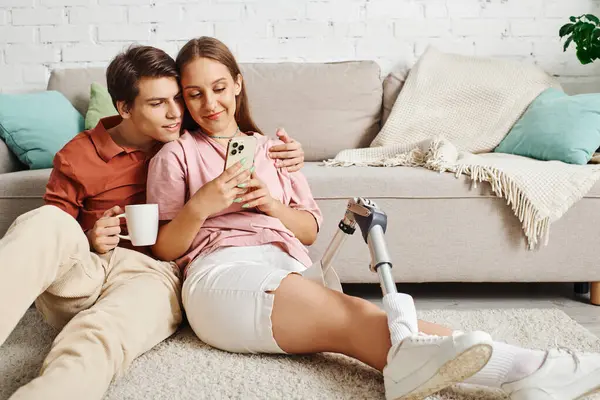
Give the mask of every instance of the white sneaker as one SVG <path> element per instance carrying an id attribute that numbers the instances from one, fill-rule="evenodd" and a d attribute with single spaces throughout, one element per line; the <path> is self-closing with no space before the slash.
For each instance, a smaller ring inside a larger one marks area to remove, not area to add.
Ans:
<path id="1" fill-rule="evenodd" d="M 482 369 L 488 362 L 492 354 L 492 339 L 488 333 L 476 331 L 468 333 L 456 332 L 451 336 L 444 337 L 419 334 L 407 338 L 397 345 L 392 347 L 388 353 L 387 364 L 383 371 L 386 395 L 386 400 L 395 400 L 399 399 L 412 400 L 424 399 L 428 396 L 456 383 L 462 382 Z"/>
<path id="2" fill-rule="evenodd" d="M 523 379 L 503 385 L 502 388 L 509 394 L 511 400 L 575 400 L 600 391 L 600 354 L 576 352 L 563 348 L 549 350 L 545 360 L 540 368 L 534 373 Z"/>

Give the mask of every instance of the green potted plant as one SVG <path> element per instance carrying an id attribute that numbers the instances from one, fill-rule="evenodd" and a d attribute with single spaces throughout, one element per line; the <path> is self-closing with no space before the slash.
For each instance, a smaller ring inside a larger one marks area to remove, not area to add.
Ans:
<path id="1" fill-rule="evenodd" d="M 600 19 L 594 15 L 590 14 L 585 14 L 578 17 L 570 16 L 570 22 L 561 27 L 559 33 L 561 39 L 566 38 L 563 48 L 563 52 L 567 50 L 571 43 L 575 42 L 576 48 L 576 53 L 577 57 L 582 64 L 588 64 L 593 62 L 600 57 Z"/>
<path id="2" fill-rule="evenodd" d="M 578 17 L 570 16 L 570 22 L 561 27 L 559 33 L 561 39 L 566 38 L 563 48 L 565 52 L 573 41 L 576 46 L 576 56 L 583 65 L 591 63 L 600 57 L 600 19 L 592 14 L 585 14 Z M 590 290 L 590 286 L 588 282 L 579 282 L 574 284 L 575 293 L 580 294 L 587 294 Z"/>

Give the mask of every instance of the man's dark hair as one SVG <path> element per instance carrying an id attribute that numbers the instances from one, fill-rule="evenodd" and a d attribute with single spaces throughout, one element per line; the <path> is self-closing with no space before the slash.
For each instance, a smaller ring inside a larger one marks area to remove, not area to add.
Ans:
<path id="1" fill-rule="evenodd" d="M 178 79 L 179 75 L 175 61 L 172 57 L 162 50 L 151 46 L 132 45 L 126 50 L 115 57 L 108 66 L 106 72 L 107 88 L 116 109 L 118 101 L 124 101 L 126 105 L 131 106 L 139 93 L 139 83 L 140 79 L 145 78 L 173 77 Z"/>

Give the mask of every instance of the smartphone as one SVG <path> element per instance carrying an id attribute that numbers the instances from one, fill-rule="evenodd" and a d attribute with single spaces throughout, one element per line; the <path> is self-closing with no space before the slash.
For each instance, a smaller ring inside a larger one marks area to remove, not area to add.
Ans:
<path id="1" fill-rule="evenodd" d="M 247 168 L 253 167 L 256 147 L 256 138 L 253 136 L 239 136 L 231 139 L 228 144 L 225 165 L 225 169 L 227 169 L 245 157 L 246 161 L 244 167 Z"/>

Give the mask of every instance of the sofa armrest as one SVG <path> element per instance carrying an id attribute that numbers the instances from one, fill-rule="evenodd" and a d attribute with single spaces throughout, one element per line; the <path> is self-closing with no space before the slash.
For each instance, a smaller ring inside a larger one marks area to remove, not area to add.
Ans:
<path id="1" fill-rule="evenodd" d="M 6 173 L 13 172 L 25 169 L 25 167 L 10 150 L 3 140 L 0 139 L 0 173 Z"/>

